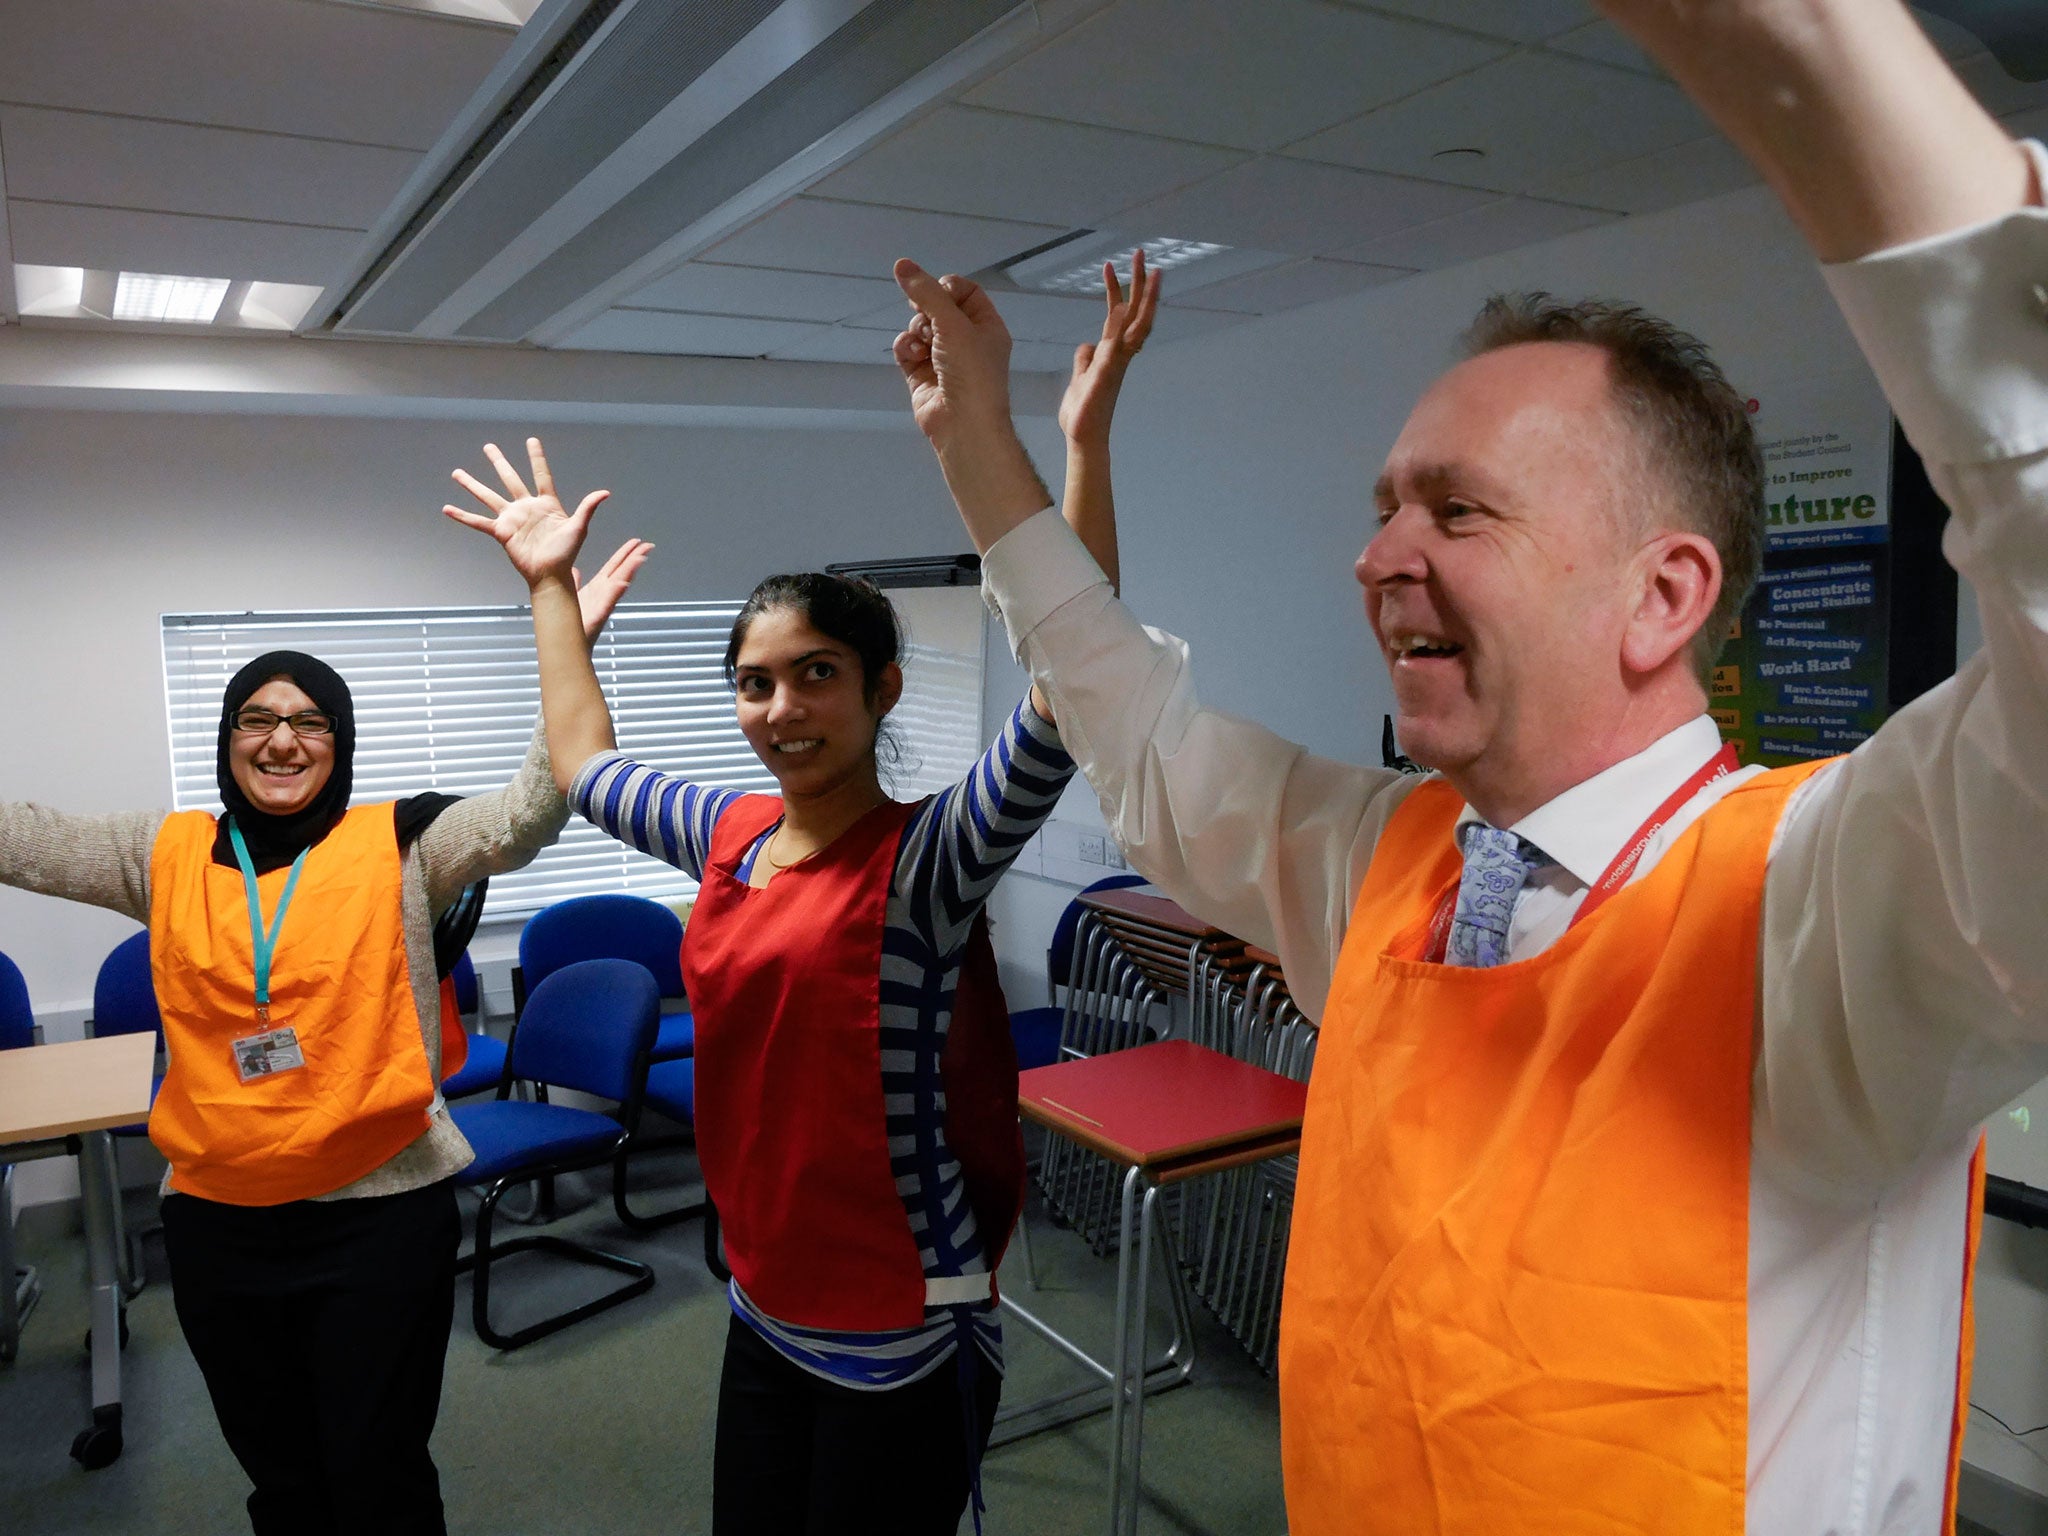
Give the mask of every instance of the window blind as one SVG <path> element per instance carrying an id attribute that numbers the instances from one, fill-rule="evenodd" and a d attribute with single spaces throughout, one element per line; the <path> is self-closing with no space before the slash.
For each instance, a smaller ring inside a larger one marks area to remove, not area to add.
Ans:
<path id="1" fill-rule="evenodd" d="M 219 812 L 214 744 L 223 690 L 240 666 L 271 649 L 296 649 L 318 656 L 344 675 L 358 716 L 353 803 L 371 804 L 432 790 L 465 796 L 494 791 L 507 783 L 524 756 L 540 706 L 529 610 L 505 607 L 166 615 L 161 620 L 174 806 Z M 622 749 L 649 763 L 710 785 L 773 793 L 774 782 L 740 734 L 720 663 L 739 602 L 623 604 L 598 642 L 593 658 L 613 714 Z M 959 779 L 981 751 L 982 627 L 979 594 L 970 588 L 892 592 L 906 629 L 905 693 L 891 717 L 904 755 L 888 786 L 899 798 L 913 798 Z M 560 840 L 525 869 L 492 878 L 485 917 L 518 916 L 574 895 L 622 890 L 666 901 L 693 896 L 696 882 L 573 817 Z"/>

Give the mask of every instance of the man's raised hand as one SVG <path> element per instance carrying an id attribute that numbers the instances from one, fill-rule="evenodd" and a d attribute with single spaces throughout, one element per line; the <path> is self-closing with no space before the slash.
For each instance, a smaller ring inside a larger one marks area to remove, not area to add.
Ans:
<path id="1" fill-rule="evenodd" d="M 1010 335 L 988 293 L 969 279 L 955 275 L 936 279 L 906 258 L 895 263 L 894 276 L 915 310 L 910 325 L 895 340 L 893 352 L 910 388 L 913 413 L 919 428 L 936 443 L 958 428 L 1008 427 Z"/>
<path id="2" fill-rule="evenodd" d="M 1072 373 L 1058 412 L 1058 425 L 1071 444 L 1091 446 L 1107 442 L 1116 400 L 1127 368 L 1151 332 L 1160 293 L 1161 275 L 1157 270 L 1147 271 L 1142 247 L 1133 256 L 1130 291 L 1124 292 L 1112 264 L 1104 263 L 1103 276 L 1107 308 L 1100 340 L 1077 347 Z"/>
<path id="3" fill-rule="evenodd" d="M 498 494 L 462 468 L 454 471 L 452 477 L 488 509 L 489 515 L 446 504 L 443 513 L 464 526 L 491 534 L 504 548 L 510 560 L 531 587 L 551 577 L 574 583 L 574 560 L 583 543 L 595 508 L 608 497 L 609 491 L 595 491 L 584 497 L 573 514 L 567 513 L 558 498 L 539 438 L 526 440 L 534 488 L 530 490 L 496 444 L 485 444 L 484 452 L 494 466 L 506 494 Z M 614 605 L 625 588 L 621 584 L 609 599 Z"/>

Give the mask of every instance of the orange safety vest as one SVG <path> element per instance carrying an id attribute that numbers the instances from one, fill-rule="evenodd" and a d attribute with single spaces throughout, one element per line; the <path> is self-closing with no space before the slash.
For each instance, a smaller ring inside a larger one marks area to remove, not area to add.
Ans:
<path id="1" fill-rule="evenodd" d="M 1767 850 L 1790 793 L 1815 765 L 1769 773 L 1737 786 L 1682 835 L 1656 865 L 1538 955 L 1485 970 L 1426 962 L 1434 915 L 1459 878 L 1457 793 L 1439 780 L 1421 785 L 1394 815 L 1366 872 L 1333 981 L 1308 1100 L 1282 1316 L 1282 1453 L 1292 1536 L 1648 1531 L 1743 1536 L 1748 1462 L 1747 1278 L 1751 1093 L 1758 943 Z"/>
<path id="2" fill-rule="evenodd" d="M 400 865 L 391 803 L 352 809 L 310 852 L 279 935 L 272 986 L 271 1027 L 293 1027 L 306 1065 L 244 1083 L 230 1042 L 263 1031 L 255 1016 L 253 943 L 243 874 L 212 861 L 216 819 L 203 811 L 172 814 L 162 825 L 151 856 L 152 971 L 170 1063 L 149 1122 L 151 1139 L 171 1164 L 170 1189 L 229 1204 L 261 1207 L 326 1194 L 374 1170 L 426 1131 L 435 1089 L 411 990 L 403 928 Z M 266 919 L 275 912 L 289 869 L 260 875 L 258 888 Z"/>

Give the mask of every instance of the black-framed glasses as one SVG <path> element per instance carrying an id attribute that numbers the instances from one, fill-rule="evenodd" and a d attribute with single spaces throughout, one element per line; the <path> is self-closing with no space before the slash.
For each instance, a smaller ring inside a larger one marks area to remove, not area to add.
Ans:
<path id="1" fill-rule="evenodd" d="M 231 721 L 236 733 L 268 736 L 281 723 L 287 724 L 295 735 L 303 737 L 322 737 L 332 735 L 336 726 L 333 717 L 318 711 L 304 711 L 282 716 L 266 709 L 251 707 L 236 712 Z"/>

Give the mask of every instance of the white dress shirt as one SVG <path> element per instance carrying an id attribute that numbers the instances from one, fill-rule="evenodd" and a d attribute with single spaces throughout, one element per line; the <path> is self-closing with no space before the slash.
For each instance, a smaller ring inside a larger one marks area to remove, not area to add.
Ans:
<path id="1" fill-rule="evenodd" d="M 1953 1413 L 1969 1157 L 1981 1119 L 2048 1073 L 2048 299 L 2048 213 L 2029 211 L 1826 270 L 1827 281 L 1953 516 L 1943 549 L 1979 594 L 1984 651 L 1794 795 L 1771 846 L 1761 930 L 1750 1203 L 1748 1529 L 1755 1536 L 1934 1536 L 1943 1506 Z M 1319 1017 L 1356 892 L 1381 831 L 1418 778 L 1331 761 L 1197 702 L 1182 642 L 1137 623 L 1055 512 L 1043 512 L 989 550 L 984 579 L 1023 662 L 1057 705 L 1064 734 L 1132 865 L 1196 914 L 1280 954 L 1296 999 Z M 1538 809 L 1514 828 L 1558 861 L 1527 889 L 1511 921 L 1509 956 L 1533 954 L 1561 935 L 1591 884 L 1652 811 L 1714 752 L 1718 732 L 1704 715 Z M 1708 786 L 1651 841 L 1635 873 L 1647 872 L 1680 833 L 1752 769 Z"/>

